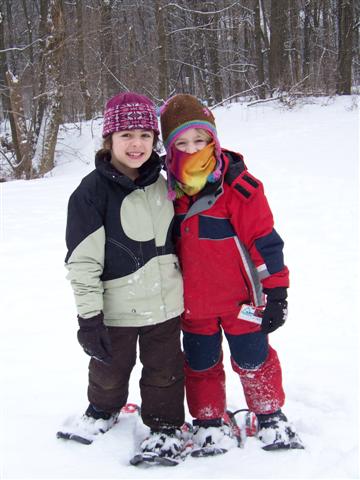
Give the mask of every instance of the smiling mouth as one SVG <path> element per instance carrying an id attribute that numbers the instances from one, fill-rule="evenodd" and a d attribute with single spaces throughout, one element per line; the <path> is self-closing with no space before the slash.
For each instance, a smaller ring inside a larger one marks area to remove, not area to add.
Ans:
<path id="1" fill-rule="evenodd" d="M 140 158 L 143 154 L 143 152 L 134 152 L 130 153 L 131 152 L 127 153 L 128 156 L 135 159 Z"/>

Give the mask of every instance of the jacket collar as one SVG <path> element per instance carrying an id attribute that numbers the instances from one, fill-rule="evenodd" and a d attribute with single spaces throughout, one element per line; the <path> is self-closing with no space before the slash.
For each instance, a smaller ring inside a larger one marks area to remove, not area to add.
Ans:
<path id="1" fill-rule="evenodd" d="M 221 157 L 222 163 L 222 175 L 218 181 L 214 183 L 207 183 L 203 190 L 197 195 L 194 197 L 183 196 L 180 200 L 186 201 L 189 206 L 185 219 L 187 219 L 211 208 L 222 195 L 224 191 L 223 183 L 225 178 L 226 183 L 231 184 L 234 179 L 246 168 L 241 154 L 230 151 L 231 150 L 222 149 L 222 153 Z"/>
<path id="2" fill-rule="evenodd" d="M 209 209 L 214 205 L 218 198 L 222 196 L 223 192 L 223 174 L 218 181 L 211 183 L 208 182 L 200 193 L 193 197 L 189 197 L 185 195 L 181 197 L 180 201 L 184 198 L 189 205 L 189 209 L 185 217 L 186 220 L 191 217 Z"/>

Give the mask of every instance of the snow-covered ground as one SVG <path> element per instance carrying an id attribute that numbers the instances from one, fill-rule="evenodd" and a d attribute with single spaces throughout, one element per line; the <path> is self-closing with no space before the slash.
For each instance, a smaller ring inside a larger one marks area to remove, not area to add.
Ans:
<path id="1" fill-rule="evenodd" d="M 57 149 L 57 166 L 47 178 L 31 181 L 17 181 L 1 184 L 1 272 L 0 385 L 1 393 L 0 458 L 2 479 L 90 479 L 219 478 L 359 478 L 358 356 L 359 292 L 358 274 L 359 224 L 358 198 L 359 118 L 354 96 L 334 99 L 321 99 L 287 110 L 270 103 L 249 107 L 239 105 L 215 110 L 221 143 L 226 147 L 243 153 L 250 171 L 262 180 L 275 217 L 277 230 L 285 240 L 285 257 L 291 272 L 291 288 L 289 294 L 289 319 L 284 327 L 271 335 L 271 343 L 277 349 L 282 365 L 287 400 L 284 410 L 307 446 L 304 451 L 264 452 L 255 438 L 248 439 L 244 449 L 235 449 L 220 457 L 204 459 L 189 458 L 176 468 L 155 467 L 145 470 L 129 466 L 129 459 L 134 449 L 134 441 L 144 429 L 135 416 L 126 416 L 110 431 L 90 446 L 57 440 L 54 433 L 67 415 L 83 412 L 87 405 L 86 395 L 88 358 L 77 344 L 76 336 L 77 324 L 73 297 L 63 264 L 66 251 L 64 237 L 68 197 L 83 176 L 93 168 L 93 154 L 99 143 L 100 121 L 81 126 L 67 125 L 62 129 Z M 227 359 L 227 391 L 229 408 L 244 407 L 244 401 L 239 382 Z M 140 369 L 138 364 L 132 375 L 129 400 L 139 402 L 138 382 Z"/>

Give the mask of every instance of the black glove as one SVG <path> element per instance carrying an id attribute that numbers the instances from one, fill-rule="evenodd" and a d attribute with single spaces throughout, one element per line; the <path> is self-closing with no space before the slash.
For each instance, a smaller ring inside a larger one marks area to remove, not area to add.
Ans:
<path id="1" fill-rule="evenodd" d="M 105 363 L 110 364 L 112 359 L 112 354 L 110 337 L 107 328 L 103 322 L 103 312 L 97 315 L 86 319 L 78 316 L 78 320 L 80 328 L 77 333 L 77 337 L 80 344 L 87 354 Z"/>
<path id="2" fill-rule="evenodd" d="M 273 332 L 284 324 L 287 318 L 288 309 L 287 308 L 288 304 L 286 300 L 287 296 L 287 290 L 284 286 L 271 289 L 264 289 L 264 292 L 267 296 L 267 300 L 265 309 L 263 313 L 261 331 L 267 334 Z"/>

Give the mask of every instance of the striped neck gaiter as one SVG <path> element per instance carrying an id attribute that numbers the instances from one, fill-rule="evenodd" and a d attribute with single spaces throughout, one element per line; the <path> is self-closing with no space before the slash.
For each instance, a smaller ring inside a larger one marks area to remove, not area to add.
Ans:
<path id="1" fill-rule="evenodd" d="M 201 191 L 208 181 L 213 182 L 217 180 L 221 173 L 217 165 L 217 161 L 215 155 L 215 142 L 213 141 L 201 150 L 191 154 L 177 150 L 173 145 L 172 150 L 172 156 L 170 166 L 170 173 L 173 178 L 176 198 L 180 197 L 184 194 L 191 196 L 195 195 Z M 214 175 L 215 171 L 219 170 L 219 174 Z"/>

